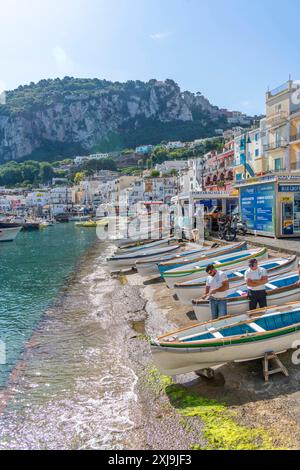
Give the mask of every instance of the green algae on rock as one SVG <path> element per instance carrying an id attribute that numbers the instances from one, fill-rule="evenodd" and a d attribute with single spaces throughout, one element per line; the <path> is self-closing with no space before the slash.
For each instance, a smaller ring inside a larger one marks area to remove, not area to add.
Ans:
<path id="1" fill-rule="evenodd" d="M 235 419 L 237 416 L 235 412 L 229 409 L 226 403 L 202 397 L 183 386 L 174 383 L 171 377 L 161 375 L 155 367 L 149 368 L 148 382 L 155 392 L 160 394 L 164 393 L 168 396 L 170 403 L 183 418 L 190 418 L 199 417 L 203 425 L 203 437 L 206 442 L 206 446 L 201 446 L 196 443 L 190 447 L 195 450 L 278 450 L 273 441 L 266 430 L 261 427 L 257 428 L 249 427 L 238 424 Z"/>

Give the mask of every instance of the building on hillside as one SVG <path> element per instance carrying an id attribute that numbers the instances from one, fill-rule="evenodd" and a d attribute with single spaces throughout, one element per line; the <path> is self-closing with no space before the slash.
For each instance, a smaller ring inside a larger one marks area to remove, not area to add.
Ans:
<path id="1" fill-rule="evenodd" d="M 205 155 L 203 173 L 203 190 L 208 191 L 221 191 L 219 190 L 231 191 L 235 177 L 235 160 L 234 139 L 224 144 L 223 152 L 218 153 L 214 151 L 209 152 Z"/>
<path id="2" fill-rule="evenodd" d="M 251 117 L 238 111 L 232 111 L 227 113 L 227 118 L 229 124 L 234 124 L 250 126 L 252 119 Z"/>
<path id="3" fill-rule="evenodd" d="M 158 178 L 153 178 L 139 179 L 135 180 L 131 187 L 127 189 L 124 195 L 127 205 L 131 207 L 136 204 L 140 201 L 160 201 L 166 204 L 170 204 L 172 197 L 178 193 L 178 185 L 177 178 L 171 177 L 160 177 Z"/>
<path id="4" fill-rule="evenodd" d="M 170 150 L 173 149 L 178 149 L 183 148 L 185 147 L 185 143 L 184 143 L 180 141 L 171 141 L 167 143 L 165 147 Z"/>
<path id="5" fill-rule="evenodd" d="M 161 176 L 164 174 L 169 173 L 173 170 L 179 171 L 188 168 L 188 161 L 186 160 L 169 160 L 167 161 L 166 161 L 161 164 L 156 164 L 155 167 L 156 170 L 159 171 Z"/>
<path id="6" fill-rule="evenodd" d="M 136 146 L 135 152 L 139 154 L 143 154 L 143 155 L 151 153 L 154 147 L 153 145 L 142 145 L 137 147 Z"/>
<path id="7" fill-rule="evenodd" d="M 87 156 L 76 156 L 74 159 L 74 164 L 77 165 L 83 164 L 85 162 L 89 160 L 89 157 Z"/>
<path id="8" fill-rule="evenodd" d="M 110 157 L 110 154 L 108 153 L 97 153 L 93 154 L 90 154 L 88 158 L 90 159 L 88 160 L 98 160 L 105 159 Z"/>

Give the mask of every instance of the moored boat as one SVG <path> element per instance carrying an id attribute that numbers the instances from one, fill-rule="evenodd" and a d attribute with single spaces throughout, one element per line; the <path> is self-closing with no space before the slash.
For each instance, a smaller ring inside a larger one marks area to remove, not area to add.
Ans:
<path id="1" fill-rule="evenodd" d="M 17 236 L 22 229 L 22 228 L 21 224 L 0 222 L 0 242 L 3 242 L 14 241 Z"/>
<path id="2" fill-rule="evenodd" d="M 283 352 L 293 347 L 293 342 L 300 339 L 300 303 L 296 302 L 279 307 L 271 307 L 251 311 L 235 316 L 227 316 L 216 320 L 198 324 L 191 327 L 183 328 L 164 335 L 151 341 L 151 349 L 154 362 L 163 373 L 171 376 L 209 368 L 233 361 L 248 361 L 263 357 L 266 352 L 272 351 L 276 353 Z"/>
<path id="3" fill-rule="evenodd" d="M 197 298 L 204 294 L 206 283 L 206 277 L 202 277 L 194 279 L 181 283 L 176 283 L 174 286 L 175 293 L 182 304 L 187 305 L 192 305 L 192 300 Z M 260 262 L 259 266 L 265 268 L 269 276 L 273 276 L 285 273 L 296 269 L 298 263 L 297 256 L 295 255 L 288 258 L 277 258 L 265 260 Z M 249 266 L 245 265 L 240 268 L 237 267 L 233 269 L 224 269 L 228 278 L 231 287 L 244 284 L 244 275 Z"/>
<path id="4" fill-rule="evenodd" d="M 298 285 L 299 277 L 298 270 L 290 273 L 281 275 L 270 280 L 266 285 L 267 303 L 269 306 L 276 305 L 280 305 L 287 302 L 300 301 L 300 286 Z M 248 293 L 248 289 L 246 285 L 237 287 L 239 288 L 231 290 L 226 296 L 228 314 L 235 315 L 248 311 L 249 307 Z M 197 318 L 200 321 L 205 321 L 211 319 L 211 312 L 209 300 L 202 300 L 200 299 L 192 301 L 193 308 Z"/>
<path id="5" fill-rule="evenodd" d="M 216 257 L 207 258 L 194 263 L 190 263 L 184 266 L 164 272 L 163 276 L 169 288 L 173 288 L 176 283 L 184 282 L 184 281 L 207 276 L 205 269 L 208 264 L 213 264 L 216 269 L 221 269 L 228 268 L 245 264 L 250 258 L 256 258 L 260 260 L 268 257 L 266 248 L 259 249 L 255 249 L 239 251 Z"/>
<path id="6" fill-rule="evenodd" d="M 220 246 L 216 248 L 210 248 L 203 253 L 197 254 L 192 258 L 188 257 L 173 261 L 173 260 L 168 261 L 164 262 L 158 264 L 158 269 L 161 275 L 163 276 L 165 272 L 174 269 L 183 267 L 189 263 L 201 261 L 203 259 L 210 258 L 214 256 L 219 256 L 231 253 L 238 252 L 242 250 L 247 250 L 247 242 L 238 242 L 240 243 L 229 244 L 231 245 Z"/>

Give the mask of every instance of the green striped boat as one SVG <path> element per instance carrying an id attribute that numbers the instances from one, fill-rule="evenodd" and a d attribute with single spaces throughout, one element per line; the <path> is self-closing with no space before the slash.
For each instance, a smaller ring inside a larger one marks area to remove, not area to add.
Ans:
<path id="1" fill-rule="evenodd" d="M 292 348 L 296 348 L 298 343 L 293 343 L 300 340 L 300 302 L 295 302 L 279 307 L 275 306 L 251 311 L 238 315 L 225 317 L 174 331 L 151 341 L 151 349 L 154 362 L 163 373 L 170 376 L 209 368 L 233 361 L 247 361 L 262 358 L 266 352 L 280 353 Z"/>
<path id="2" fill-rule="evenodd" d="M 207 275 L 205 270 L 208 264 L 214 264 L 216 269 L 221 269 L 233 267 L 247 263 L 248 259 L 255 258 L 259 260 L 267 258 L 267 249 L 265 248 L 258 249 L 244 250 L 239 252 L 223 255 L 217 258 L 210 258 L 185 265 L 181 267 L 170 270 L 163 273 L 164 280 L 165 280 L 169 288 L 173 288 L 175 284 Z"/>

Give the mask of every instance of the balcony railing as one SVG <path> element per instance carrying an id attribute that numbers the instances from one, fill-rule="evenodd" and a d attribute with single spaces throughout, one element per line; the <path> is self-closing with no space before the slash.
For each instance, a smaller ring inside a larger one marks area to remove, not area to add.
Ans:
<path id="1" fill-rule="evenodd" d="M 288 115 L 287 111 L 280 111 L 269 115 L 266 119 L 266 123 L 271 126 L 276 126 L 274 125 L 280 124 L 286 121 L 288 117 Z"/>
<path id="2" fill-rule="evenodd" d="M 291 162 L 290 165 L 290 167 L 292 171 L 296 171 L 296 170 L 300 171 L 300 162 Z"/>
<path id="3" fill-rule="evenodd" d="M 266 145 L 264 145 L 264 151 L 268 151 L 273 150 L 280 148 L 286 147 L 288 145 L 288 141 L 285 139 L 280 139 Z"/>
<path id="4" fill-rule="evenodd" d="M 296 133 L 298 134 L 292 135 L 290 137 L 290 142 L 294 142 L 298 140 L 300 140 L 300 132 Z"/>

